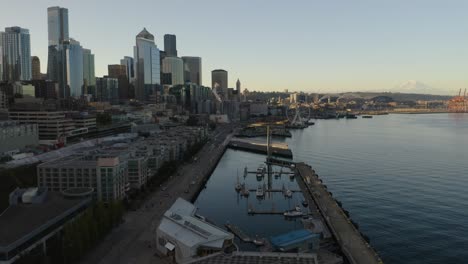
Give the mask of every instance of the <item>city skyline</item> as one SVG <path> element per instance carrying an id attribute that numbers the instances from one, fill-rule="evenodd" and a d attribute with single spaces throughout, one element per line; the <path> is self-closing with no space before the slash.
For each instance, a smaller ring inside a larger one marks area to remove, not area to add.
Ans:
<path id="1" fill-rule="evenodd" d="M 26 7 L 19 1 L 4 7 L 4 14 L 0 19 L 1 28 L 16 26 L 28 29 L 31 37 L 31 55 L 39 57 L 43 74 L 47 68 L 48 37 L 47 8 L 53 6 L 68 8 L 70 34 L 94 52 L 96 63 L 96 76 L 106 75 L 108 64 L 116 64 L 125 56 L 133 56 L 134 37 L 144 26 L 155 35 L 155 44 L 161 49 L 164 45 L 164 34 L 173 34 L 177 36 L 178 56 L 198 56 L 203 58 L 203 76 L 209 76 L 212 70 L 220 68 L 230 72 L 229 87 L 234 87 L 238 77 L 249 90 L 298 91 L 343 92 L 347 91 L 368 90 L 380 91 L 391 90 L 408 80 L 416 80 L 438 89 L 439 93 L 453 94 L 468 83 L 466 71 L 468 67 L 468 34 L 465 26 L 468 22 L 463 12 L 468 6 L 465 1 L 453 1 L 449 4 L 435 1 L 394 1 L 390 3 L 373 3 L 369 1 L 359 1 L 352 3 L 340 3 L 298 2 L 294 5 L 274 1 L 260 7 L 256 7 L 247 2 L 227 3 L 221 6 L 211 5 L 211 0 L 200 3 L 184 3 L 180 0 L 167 3 L 140 2 L 147 7 L 136 18 L 121 20 L 139 7 L 128 3 L 113 3 L 112 16 L 104 16 L 98 11 L 109 5 L 107 1 L 93 3 L 91 10 L 87 1 L 78 3 L 71 1 L 45 1 L 40 3 L 30 2 Z M 179 21 L 169 20 L 170 12 L 157 12 L 161 17 L 156 20 L 150 13 L 157 9 L 175 10 L 184 18 Z M 226 12 L 242 14 L 242 19 L 222 18 Z M 190 19 L 190 27 L 187 26 L 188 17 L 196 15 L 200 19 Z M 203 84 L 209 86 L 211 82 L 210 78 L 203 78 Z M 16 16 L 14 12 L 21 9 L 24 16 Z M 105 32 L 106 41 L 102 41 L 101 32 Z M 87 20 L 81 20 L 85 13 Z"/>

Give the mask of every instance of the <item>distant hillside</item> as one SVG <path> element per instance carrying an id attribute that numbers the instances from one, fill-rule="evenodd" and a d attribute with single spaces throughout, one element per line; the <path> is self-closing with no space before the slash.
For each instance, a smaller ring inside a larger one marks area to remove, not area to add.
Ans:
<path id="1" fill-rule="evenodd" d="M 345 93 L 333 94 L 329 94 L 319 93 L 319 98 L 329 95 L 333 97 L 371 99 L 378 96 L 386 96 L 390 97 L 397 102 L 408 101 L 414 101 L 423 100 L 427 101 L 444 100 L 449 100 L 452 96 L 437 95 L 429 94 L 408 93 L 392 92 L 347 92 Z M 252 91 L 246 99 L 255 101 L 256 100 L 264 101 L 268 100 L 272 98 L 276 98 L 280 97 L 284 99 L 285 98 L 289 97 L 289 93 L 279 92 L 266 92 Z M 310 101 L 316 94 L 314 93 L 307 93 Z"/>

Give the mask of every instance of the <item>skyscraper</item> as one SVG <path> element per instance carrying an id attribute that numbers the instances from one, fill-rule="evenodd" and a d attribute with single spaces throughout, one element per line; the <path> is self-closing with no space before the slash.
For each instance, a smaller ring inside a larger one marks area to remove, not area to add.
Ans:
<path id="1" fill-rule="evenodd" d="M 134 48 L 134 56 L 136 77 L 135 98 L 142 101 L 149 99 L 150 95 L 155 94 L 161 83 L 160 80 L 160 57 L 159 50 L 155 44 L 153 35 L 144 28 L 136 37 L 136 45 Z"/>
<path id="2" fill-rule="evenodd" d="M 118 80 L 118 96 L 120 100 L 128 100 L 129 98 L 129 81 L 127 75 L 127 69 L 125 65 L 116 64 L 114 65 L 108 65 L 108 77 L 110 78 L 114 78 Z"/>
<path id="3" fill-rule="evenodd" d="M 175 85 L 184 84 L 184 80 L 183 61 L 181 58 L 175 57 L 165 57 L 162 61 L 162 84 L 165 85 Z"/>
<path id="4" fill-rule="evenodd" d="M 48 46 L 55 45 L 59 45 L 64 40 L 69 39 L 68 22 L 68 9 L 56 6 L 54 7 L 50 7 L 47 9 L 48 15 Z"/>
<path id="5" fill-rule="evenodd" d="M 126 56 L 124 58 L 120 60 L 120 64 L 125 66 L 126 67 L 127 77 L 128 78 L 130 83 L 133 83 L 135 77 L 134 64 L 134 60 L 132 57 Z"/>
<path id="6" fill-rule="evenodd" d="M 31 80 L 31 62 L 30 39 L 29 30 L 19 27 L 7 27 L 4 32 L 0 32 L 2 42 L 1 46 L 3 55 L 3 80 L 10 81 Z"/>
<path id="7" fill-rule="evenodd" d="M 42 75 L 40 69 L 40 59 L 36 56 L 32 56 L 31 58 L 32 76 L 32 80 L 38 80 L 42 79 Z"/>
<path id="8" fill-rule="evenodd" d="M 196 84 L 199 86 L 203 85 L 202 84 L 202 65 L 201 58 L 199 57 L 195 57 L 184 56 L 182 59 L 184 63 L 184 81 L 186 82 L 190 82 Z"/>
<path id="9" fill-rule="evenodd" d="M 101 78 L 96 78 L 96 101 L 103 102 L 109 102 L 113 104 L 119 103 L 118 102 L 119 97 L 118 90 L 118 79 L 114 78 L 111 78 L 107 76 L 105 76 Z"/>
<path id="10" fill-rule="evenodd" d="M 79 42 L 73 39 L 72 39 L 62 41 L 61 47 L 59 51 L 60 54 L 59 59 L 59 78 L 58 80 L 60 92 L 61 97 L 66 98 L 70 96 L 77 97 L 82 96 L 83 78 L 83 49 Z"/>
<path id="11" fill-rule="evenodd" d="M 236 83 L 236 90 L 237 100 L 240 101 L 241 97 L 241 83 L 239 79 L 238 79 Z"/>
<path id="12" fill-rule="evenodd" d="M 91 53 L 91 50 L 87 49 L 83 49 L 83 93 L 86 94 L 92 94 L 92 92 L 95 88 L 96 83 L 95 78 L 95 67 L 94 54 Z"/>
<path id="13" fill-rule="evenodd" d="M 164 50 L 166 54 L 164 55 L 171 57 L 177 57 L 176 40 L 176 36 L 171 34 L 165 34 L 164 37 Z"/>
<path id="14" fill-rule="evenodd" d="M 48 17 L 48 53 L 47 76 L 49 80 L 58 81 L 60 72 L 63 72 L 63 69 L 59 69 L 59 59 L 60 55 L 59 51 L 61 48 L 60 46 L 64 40 L 69 40 L 68 19 L 68 9 L 55 6 L 57 7 L 50 7 L 47 9 Z"/>
<path id="15" fill-rule="evenodd" d="M 213 90 L 216 86 L 218 94 L 222 94 L 223 95 L 225 99 L 227 99 L 228 93 L 228 72 L 224 70 L 220 69 L 217 69 L 212 71 L 212 86 Z"/>

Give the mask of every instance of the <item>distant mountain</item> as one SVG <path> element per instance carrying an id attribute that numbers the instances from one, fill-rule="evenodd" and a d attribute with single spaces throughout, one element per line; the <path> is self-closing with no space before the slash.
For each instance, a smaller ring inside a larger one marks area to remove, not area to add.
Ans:
<path id="1" fill-rule="evenodd" d="M 439 95 L 448 95 L 448 92 L 445 90 L 433 87 L 422 82 L 415 80 L 408 80 L 396 86 L 388 91 L 388 92 L 399 93 L 422 94 Z"/>

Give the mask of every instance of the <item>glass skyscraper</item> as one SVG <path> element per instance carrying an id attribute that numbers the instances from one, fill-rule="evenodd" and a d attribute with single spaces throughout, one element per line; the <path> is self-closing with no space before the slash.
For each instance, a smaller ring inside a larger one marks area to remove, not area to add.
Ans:
<path id="1" fill-rule="evenodd" d="M 162 61 L 162 73 L 164 77 L 163 79 L 165 79 L 162 84 L 169 85 L 175 85 L 184 84 L 184 80 L 183 61 L 181 58 L 175 57 L 165 57 Z"/>
<path id="2" fill-rule="evenodd" d="M 196 57 L 184 56 L 182 59 L 184 63 L 184 81 L 194 83 L 200 86 L 202 85 L 202 62 L 200 57 Z"/>
<path id="3" fill-rule="evenodd" d="M 122 65 L 125 65 L 126 67 L 127 77 L 130 83 L 133 83 L 135 77 L 134 64 L 134 60 L 132 57 L 126 56 L 120 61 L 121 66 Z"/>
<path id="4" fill-rule="evenodd" d="M 91 53 L 91 50 L 87 49 L 83 49 L 83 94 L 87 94 L 91 93 L 89 91 L 94 89 L 95 85 L 96 85 L 95 74 L 95 67 L 94 54 Z"/>
<path id="5" fill-rule="evenodd" d="M 68 15 L 68 9 L 56 6 L 54 7 L 50 7 L 47 9 L 48 15 L 48 46 L 55 45 L 59 45 L 64 40 L 70 39 L 69 38 Z"/>
<path id="6" fill-rule="evenodd" d="M 0 32 L 2 54 L 3 76 L 3 80 L 10 81 L 31 80 L 32 75 L 31 70 L 31 55 L 29 30 L 19 27 L 7 27 L 4 32 Z"/>
<path id="7" fill-rule="evenodd" d="M 136 76 L 135 98 L 141 101 L 148 100 L 151 94 L 155 94 L 161 83 L 160 79 L 160 52 L 155 44 L 153 35 L 144 28 L 136 37 L 136 45 L 134 48 L 134 59 Z"/>
<path id="8" fill-rule="evenodd" d="M 66 98 L 70 96 L 74 97 L 78 97 L 82 95 L 83 79 L 83 49 L 78 41 L 72 39 L 64 40 L 60 46 L 58 59 L 58 65 L 59 69 L 58 80 L 60 92 L 61 97 Z"/>
<path id="9" fill-rule="evenodd" d="M 59 75 L 63 75 L 63 69 L 59 68 L 60 60 L 59 62 L 59 57 L 61 57 L 60 51 L 62 42 L 69 39 L 68 20 L 68 9 L 55 6 L 57 7 L 50 7 L 47 9 L 48 19 L 48 55 L 47 76 L 49 80 L 59 81 Z"/>

